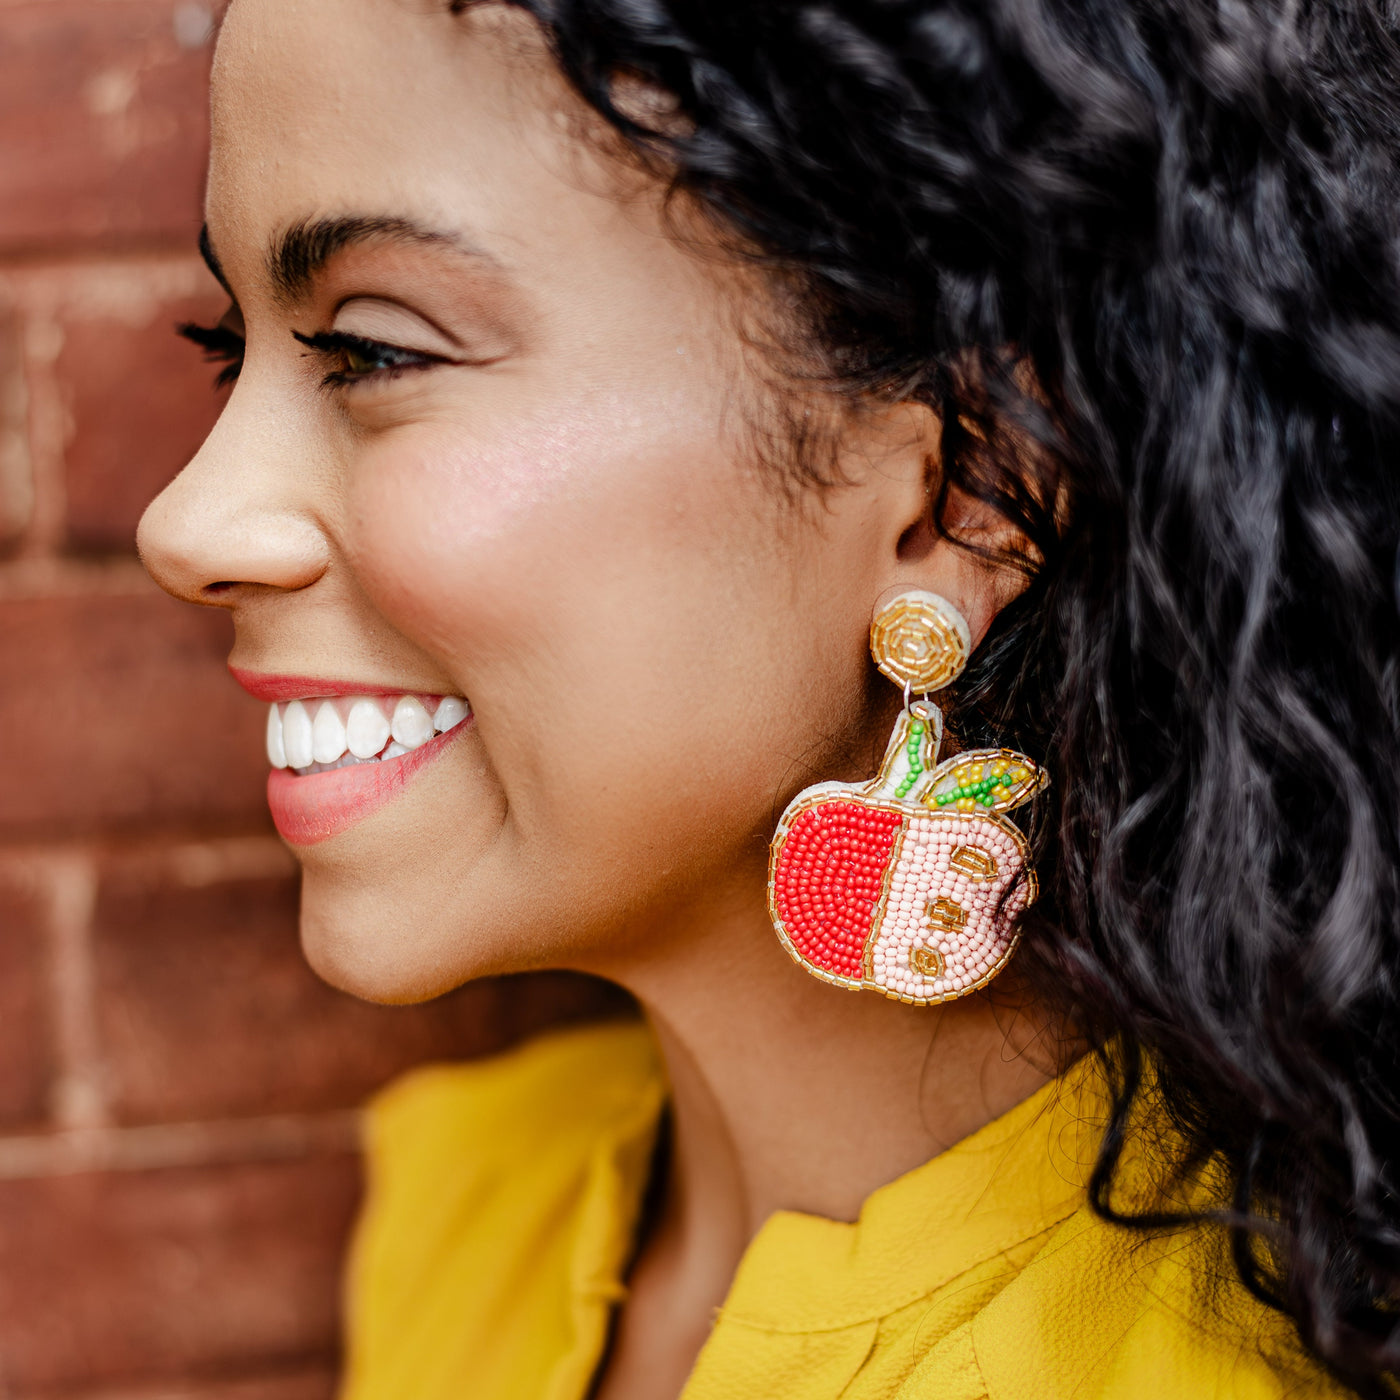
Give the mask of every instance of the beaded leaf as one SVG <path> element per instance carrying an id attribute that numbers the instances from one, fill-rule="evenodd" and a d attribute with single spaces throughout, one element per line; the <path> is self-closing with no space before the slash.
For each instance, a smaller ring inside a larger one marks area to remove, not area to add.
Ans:
<path id="1" fill-rule="evenodd" d="M 928 809 L 980 814 L 1009 811 L 1027 801 L 1046 785 L 1049 777 L 1030 758 L 1010 750 L 987 749 L 963 752 L 939 764 L 934 772 L 932 784 L 921 800 Z"/>

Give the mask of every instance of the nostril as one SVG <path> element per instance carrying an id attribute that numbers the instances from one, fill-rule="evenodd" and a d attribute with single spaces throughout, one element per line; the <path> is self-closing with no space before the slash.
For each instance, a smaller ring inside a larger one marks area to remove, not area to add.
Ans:
<path id="1" fill-rule="evenodd" d="M 218 464 L 212 452 L 204 449 L 147 510 L 137 537 L 148 570 L 165 590 L 190 602 L 215 607 L 230 607 L 247 588 L 301 589 L 315 582 L 329 566 L 330 544 L 316 520 L 301 509 L 299 502 L 287 501 L 277 486 L 257 475 L 229 480 L 229 473 L 216 471 Z"/>

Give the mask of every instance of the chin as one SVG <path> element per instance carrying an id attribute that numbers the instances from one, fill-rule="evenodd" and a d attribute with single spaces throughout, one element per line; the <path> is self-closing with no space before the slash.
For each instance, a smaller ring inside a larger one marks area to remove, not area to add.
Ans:
<path id="1" fill-rule="evenodd" d="M 311 968 L 328 984 L 366 1001 L 387 1004 L 409 1004 L 429 1000 L 471 980 L 509 970 L 501 966 L 498 953 L 473 936 L 468 920 L 454 920 L 416 899 L 411 879 L 370 884 L 346 881 L 340 872 L 323 872 L 309 864 L 304 873 L 300 924 L 302 949 Z"/>
<path id="2" fill-rule="evenodd" d="M 306 958 L 317 974 L 334 987 L 371 1002 L 403 1004 L 429 1000 L 475 978 L 514 970 L 500 932 L 517 922 L 499 905 L 510 884 L 498 878 L 500 816 L 491 801 L 478 801 L 465 808 L 453 803 L 452 758 L 420 774 L 399 798 L 348 829 L 309 846 L 290 844 L 302 868 L 301 939 Z"/>

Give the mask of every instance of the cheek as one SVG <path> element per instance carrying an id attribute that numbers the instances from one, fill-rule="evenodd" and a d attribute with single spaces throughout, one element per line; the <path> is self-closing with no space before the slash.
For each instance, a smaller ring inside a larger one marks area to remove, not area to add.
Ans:
<path id="1" fill-rule="evenodd" d="M 636 373 L 607 386 L 577 382 L 540 386 L 537 374 L 468 385 L 457 401 L 367 440 L 346 465 L 346 541 L 354 571 L 386 616 L 430 650 L 450 653 L 464 626 L 477 633 L 472 652 L 480 657 L 493 628 L 535 617 L 548 589 L 566 585 L 570 595 L 616 575 L 623 564 L 639 575 L 666 550 L 692 550 L 732 507 L 737 474 L 723 433 L 724 403 L 710 391 L 696 393 L 696 382 Z"/>
<path id="2" fill-rule="evenodd" d="M 751 676 L 768 643 L 757 634 L 774 620 L 760 599 L 791 592 L 781 585 L 784 565 L 759 544 L 772 501 L 736 506 L 743 480 L 711 426 L 649 409 L 646 421 L 612 403 L 593 412 L 554 416 L 546 423 L 518 418 L 507 435 L 468 434 L 449 425 L 418 424 L 397 429 L 360 453 L 347 480 L 345 545 L 359 583 L 385 621 L 429 652 L 458 681 L 478 712 L 483 732 L 523 741 L 528 712 L 566 696 L 570 719 L 552 724 L 551 742 L 587 719 L 590 749 L 602 762 L 610 730 L 644 739 L 647 714 L 673 707 L 678 692 L 692 698 L 711 694 L 727 669 Z M 658 735 L 675 726 L 657 721 Z"/>
<path id="3" fill-rule="evenodd" d="M 647 672 L 674 671 L 677 686 L 712 653 L 743 655 L 746 632 L 772 620 L 764 594 L 791 597 L 790 566 L 775 550 L 777 495 L 746 474 L 720 431 L 720 409 L 677 390 L 620 396 L 600 392 L 561 400 L 547 416 L 516 407 L 505 393 L 492 403 L 490 417 L 409 423 L 368 442 L 346 468 L 344 543 L 358 581 L 383 617 L 449 668 L 476 702 L 498 686 L 547 688 L 567 680 L 576 697 L 592 683 L 649 688 Z"/>
<path id="4" fill-rule="evenodd" d="M 609 870 L 635 883 L 602 849 L 646 853 L 656 867 L 681 866 L 678 852 L 729 848 L 756 827 L 770 825 L 775 795 L 792 770 L 791 732 L 804 730 L 797 708 L 826 700 L 812 678 L 862 672 L 805 654 L 829 645 L 828 628 L 813 625 L 800 600 L 817 592 L 794 578 L 801 567 L 780 548 L 782 502 L 766 483 L 746 476 L 711 428 L 673 415 L 664 432 L 648 430 L 615 406 L 607 414 L 519 426 L 497 439 L 423 424 L 396 430 L 358 457 L 348 489 L 348 547 L 359 581 L 383 618 L 435 657 L 471 700 L 489 763 L 518 832 L 548 836 L 550 861 Z"/>
<path id="5" fill-rule="evenodd" d="M 562 430 L 522 431 L 504 442 L 471 442 L 445 426 L 425 424 L 395 431 L 356 456 L 347 486 L 347 550 L 358 579 L 388 619 L 434 651 L 442 651 L 470 618 L 479 626 L 492 616 L 511 613 L 509 589 L 548 565 L 551 556 L 543 552 L 552 521 L 586 470 L 586 456 Z"/>

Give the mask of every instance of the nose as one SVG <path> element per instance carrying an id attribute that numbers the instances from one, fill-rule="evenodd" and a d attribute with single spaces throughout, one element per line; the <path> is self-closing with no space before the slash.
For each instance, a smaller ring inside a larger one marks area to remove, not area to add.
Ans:
<path id="1" fill-rule="evenodd" d="M 264 414 L 260 419 L 242 405 L 249 403 L 240 383 L 202 449 L 145 511 L 137 532 L 138 549 L 147 570 L 164 590 L 189 602 L 229 607 L 249 585 L 290 591 L 309 587 L 326 572 L 331 551 L 307 491 L 318 474 L 293 461 L 294 445 Z"/>

